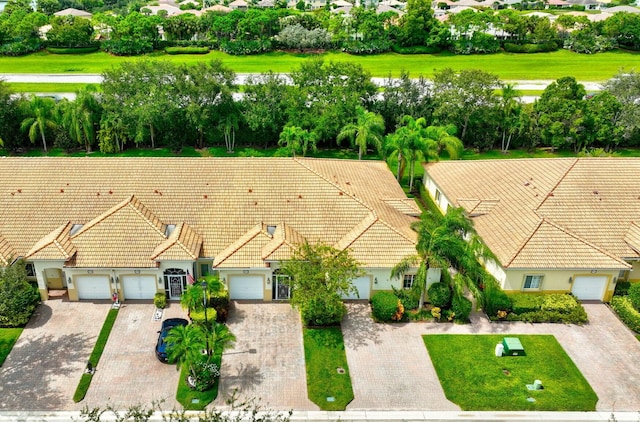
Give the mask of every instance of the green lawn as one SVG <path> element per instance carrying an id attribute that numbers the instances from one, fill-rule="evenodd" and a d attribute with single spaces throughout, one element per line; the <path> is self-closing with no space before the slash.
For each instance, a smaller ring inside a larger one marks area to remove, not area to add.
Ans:
<path id="1" fill-rule="evenodd" d="M 502 341 L 503 335 L 425 335 L 423 338 L 447 398 L 460 406 L 464 411 L 594 411 L 598 398 L 578 369 L 554 337 L 549 335 L 518 335 L 527 356 L 507 357 L 495 357 L 494 352 L 495 346 Z M 526 388 L 526 384 L 531 384 L 537 379 L 541 380 L 544 390 L 531 391 Z M 535 402 L 527 401 L 529 397 L 534 398 Z"/>
<path id="2" fill-rule="evenodd" d="M 53 55 L 44 51 L 21 57 L 0 57 L 0 73 L 42 73 L 45 68 L 47 73 L 99 73 L 123 62 L 148 59 L 159 59 L 175 62 L 193 63 L 218 59 L 238 73 L 258 73 L 270 70 L 281 73 L 288 72 L 310 57 L 322 57 L 326 60 L 357 62 L 377 77 L 398 76 L 403 69 L 409 71 L 414 78 L 420 75 L 430 77 L 435 70 L 451 67 L 458 70 L 463 69 L 479 68 L 496 74 L 503 79 L 554 79 L 569 75 L 583 81 L 602 81 L 610 78 L 622 68 L 629 69 L 640 68 L 640 55 L 636 52 L 617 51 L 586 55 L 575 53 L 565 50 L 549 53 L 525 54 L 502 53 L 486 55 L 454 55 L 450 53 L 444 53 L 433 55 L 401 55 L 394 53 L 366 56 L 354 56 L 339 52 L 332 52 L 316 55 L 274 52 L 261 55 L 233 56 L 217 51 L 213 51 L 205 55 L 168 55 L 158 52 L 142 57 L 120 57 L 101 52 L 79 55 Z"/>
<path id="3" fill-rule="evenodd" d="M 211 402 L 217 398 L 219 387 L 219 378 L 216 379 L 212 388 L 202 392 L 191 389 L 187 384 L 186 379 L 188 374 L 188 370 L 184 365 L 181 369 L 178 384 L 176 396 L 176 400 L 182 405 L 185 410 L 204 410 Z M 216 355 L 212 358 L 220 369 L 221 365 L 222 355 Z"/>
<path id="4" fill-rule="evenodd" d="M 327 327 L 323 328 L 304 328 L 303 332 L 305 355 L 308 395 L 310 400 L 319 406 L 321 410 L 345 410 L 346 407 L 354 398 L 344 346 L 343 336 L 340 327 Z"/>
<path id="5" fill-rule="evenodd" d="M 75 92 L 86 86 L 93 85 L 99 92 L 100 88 L 100 84 L 68 83 L 8 83 L 12 91 L 18 93 L 31 93 L 35 92 L 46 93 L 58 93 Z"/>
<path id="6" fill-rule="evenodd" d="M 0 328 L 0 366 L 2 366 L 7 357 L 11 351 L 13 346 L 21 334 L 24 328 Z"/>

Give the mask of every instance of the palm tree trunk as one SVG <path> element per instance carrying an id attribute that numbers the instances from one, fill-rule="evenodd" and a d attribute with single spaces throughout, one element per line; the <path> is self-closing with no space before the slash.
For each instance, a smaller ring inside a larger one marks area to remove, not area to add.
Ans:
<path id="1" fill-rule="evenodd" d="M 401 171 L 402 157 L 402 153 L 400 152 L 398 152 L 398 156 L 397 173 L 397 181 L 400 182 L 401 180 Z"/>
<path id="2" fill-rule="evenodd" d="M 153 125 L 150 124 L 150 128 L 151 146 L 153 148 L 155 148 L 154 132 L 154 128 Z"/>
<path id="3" fill-rule="evenodd" d="M 47 151 L 47 145 L 45 136 L 44 131 L 41 131 L 41 137 L 43 144 L 45 154 Z"/>

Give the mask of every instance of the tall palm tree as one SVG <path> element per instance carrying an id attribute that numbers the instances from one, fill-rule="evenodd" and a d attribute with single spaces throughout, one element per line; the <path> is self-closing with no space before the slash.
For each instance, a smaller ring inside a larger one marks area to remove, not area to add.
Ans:
<path id="1" fill-rule="evenodd" d="M 502 88 L 502 93 L 500 103 L 502 114 L 502 138 L 501 149 L 503 153 L 507 152 L 509 148 L 513 134 L 516 132 L 517 128 L 515 121 L 521 110 L 520 93 L 515 89 L 515 85 L 511 83 L 505 83 Z"/>
<path id="2" fill-rule="evenodd" d="M 433 142 L 435 145 L 435 155 L 428 155 L 425 157 L 427 162 L 430 157 L 436 160 L 438 160 L 442 151 L 446 150 L 451 159 L 458 159 L 462 154 L 464 146 L 461 140 L 455 136 L 456 128 L 454 125 L 448 125 L 446 126 L 429 126 L 423 130 L 423 135 L 429 142 Z"/>
<path id="3" fill-rule="evenodd" d="M 47 152 L 46 129 L 54 129 L 58 126 L 55 120 L 55 103 L 53 99 L 40 97 L 36 96 L 32 96 L 29 101 L 25 101 L 20 104 L 23 109 L 23 113 L 27 116 L 21 123 L 20 128 L 23 132 L 27 130 L 30 141 L 34 144 L 39 135 L 42 140 L 44 151 Z"/>
<path id="4" fill-rule="evenodd" d="M 308 150 L 310 147 L 313 152 L 317 151 L 317 138 L 314 132 L 309 132 L 297 126 L 291 126 L 289 125 L 284 127 L 280 134 L 278 144 L 291 152 L 294 158 L 297 151 L 301 151 L 303 158 Z"/>
<path id="5" fill-rule="evenodd" d="M 379 114 L 368 111 L 359 105 L 356 109 L 356 123 L 352 123 L 345 126 L 340 132 L 337 137 L 337 141 L 339 142 L 345 139 L 350 139 L 358 148 L 358 158 L 361 159 L 366 152 L 368 145 L 374 145 L 379 152 L 381 151 L 383 142 L 384 126 L 384 119 Z"/>

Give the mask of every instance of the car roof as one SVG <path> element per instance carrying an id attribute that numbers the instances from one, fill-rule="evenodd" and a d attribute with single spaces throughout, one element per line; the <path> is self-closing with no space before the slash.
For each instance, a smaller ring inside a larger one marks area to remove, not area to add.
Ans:
<path id="1" fill-rule="evenodd" d="M 162 322 L 162 328 L 169 327 L 177 326 L 180 325 L 184 325 L 184 326 L 188 325 L 188 321 L 186 319 L 180 318 L 169 318 L 171 319 L 167 319 Z"/>

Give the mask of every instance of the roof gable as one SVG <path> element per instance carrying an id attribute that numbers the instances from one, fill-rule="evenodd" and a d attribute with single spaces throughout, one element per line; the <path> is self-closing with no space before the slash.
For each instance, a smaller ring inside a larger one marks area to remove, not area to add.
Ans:
<path id="1" fill-rule="evenodd" d="M 15 255 L 15 251 L 14 249 L 4 236 L 0 235 L 0 263 L 2 266 L 6 266 L 10 264 L 12 259 Z"/>
<path id="2" fill-rule="evenodd" d="M 44 237 L 37 243 L 33 247 L 25 256 L 25 259 L 33 260 L 40 259 L 49 259 L 68 260 L 76 253 L 76 249 L 70 240 L 70 233 L 73 226 L 69 221 L 68 223 L 62 225 L 55 230 Z"/>
<path id="3" fill-rule="evenodd" d="M 202 244 L 202 237 L 198 234 L 188 225 L 181 222 L 173 231 L 166 241 L 162 242 L 154 251 L 151 258 L 157 261 L 166 260 L 195 260 L 198 258 Z"/>

